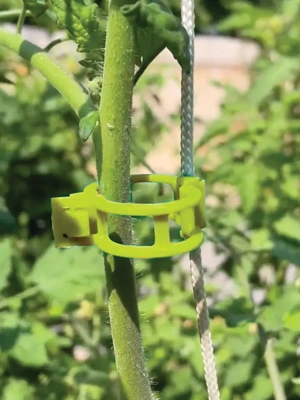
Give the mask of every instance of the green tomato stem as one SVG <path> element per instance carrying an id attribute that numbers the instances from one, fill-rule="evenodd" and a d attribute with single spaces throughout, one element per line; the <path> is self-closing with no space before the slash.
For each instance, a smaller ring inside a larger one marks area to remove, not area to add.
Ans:
<path id="1" fill-rule="evenodd" d="M 18 18 L 22 14 L 23 10 L 24 9 L 16 9 L 14 10 L 10 10 L 0 11 L 0 21 L 3 21 Z M 25 16 L 31 16 L 31 12 L 27 10 L 25 14 Z"/>
<path id="2" fill-rule="evenodd" d="M 81 118 L 87 115 L 90 111 L 95 109 L 95 107 L 87 93 L 73 77 L 53 60 L 50 56 L 37 46 L 25 40 L 18 34 L 8 32 L 0 28 L 0 44 L 20 55 L 24 60 L 28 61 L 59 91 L 79 117 Z"/>
<path id="3" fill-rule="evenodd" d="M 26 8 L 24 2 L 22 7 L 21 12 L 18 19 L 16 31 L 19 34 L 21 34 L 22 29 L 25 21 L 26 15 Z"/>
<path id="4" fill-rule="evenodd" d="M 120 8 L 123 4 L 123 0 L 111 0 L 109 8 L 103 81 L 100 108 L 100 129 L 93 132 L 93 138 L 96 154 L 96 161 L 100 193 L 110 200 L 121 202 L 129 202 L 131 197 L 130 190 L 130 142 L 132 102 L 134 79 L 134 61 L 135 47 L 134 26 L 120 13 Z M 140 329 L 134 269 L 132 260 L 105 254 L 105 264 L 110 320 L 116 363 L 120 385 L 120 400 L 149 400 L 153 399 L 149 380 L 145 365 Z M 130 218 L 109 216 L 108 227 L 110 237 L 117 242 L 127 245 L 132 242 Z"/>

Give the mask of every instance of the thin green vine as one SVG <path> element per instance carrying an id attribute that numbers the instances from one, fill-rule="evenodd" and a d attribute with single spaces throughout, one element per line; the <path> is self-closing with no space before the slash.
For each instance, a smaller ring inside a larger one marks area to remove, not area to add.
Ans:
<path id="1" fill-rule="evenodd" d="M 0 11 L 0 21 L 10 20 L 12 19 L 19 18 L 23 10 L 24 9 L 16 9 L 14 10 L 8 10 Z M 31 16 L 31 12 L 28 10 L 26 10 L 25 16 Z"/>
<path id="2" fill-rule="evenodd" d="M 38 286 L 34 286 L 27 289 L 22 292 L 7 298 L 1 299 L 0 304 L 0 310 L 5 309 L 3 308 L 9 307 L 17 301 L 21 301 L 28 298 L 35 296 L 40 292 L 40 288 Z"/>
<path id="3" fill-rule="evenodd" d="M 273 348 L 273 339 L 268 339 L 266 345 L 266 347 L 264 357 L 268 373 L 273 387 L 275 400 L 287 400 L 286 393 L 285 395 L 284 387 L 282 384 L 281 379 L 276 360 Z"/>
<path id="4" fill-rule="evenodd" d="M 24 2 L 23 4 L 20 15 L 19 16 L 17 24 L 16 31 L 19 34 L 21 34 L 22 29 L 25 21 L 26 15 L 26 8 Z"/>

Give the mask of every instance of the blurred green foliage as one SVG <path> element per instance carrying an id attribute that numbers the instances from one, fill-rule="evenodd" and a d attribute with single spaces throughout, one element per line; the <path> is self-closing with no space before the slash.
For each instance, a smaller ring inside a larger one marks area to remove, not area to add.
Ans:
<path id="1" fill-rule="evenodd" d="M 195 0 L 195 26 L 197 34 L 205 32 L 210 33 L 214 32 L 217 28 L 217 23 L 231 14 L 231 5 L 236 3 L 236 0 L 232 1 L 233 0 Z M 52 12 L 48 12 L 36 18 L 28 17 L 27 20 L 30 24 L 47 27 L 48 29 L 52 31 L 56 29 L 55 18 Z M 4 10 L 21 8 L 22 4 L 22 0 L 1 0 L 0 11 Z M 248 0 L 249 4 L 257 5 L 273 9 L 282 1 L 272 0 Z M 180 0 L 167 0 L 167 2 L 176 16 L 180 16 Z M 85 0 L 84 3 L 87 4 L 95 3 L 101 6 L 102 10 L 108 8 L 105 0 Z M 49 4 L 49 0 L 41 0 L 40 3 L 45 4 L 43 3 Z M 236 29 L 229 32 L 232 34 Z"/>
<path id="2" fill-rule="evenodd" d="M 222 400 L 270 400 L 274 398 L 274 389 L 263 357 L 267 338 L 274 338 L 274 353 L 288 400 L 297 400 L 300 396 L 299 336 L 300 332 L 300 139 L 299 132 L 300 72 L 298 34 L 300 17 L 299 0 L 291 0 L 277 3 L 276 9 L 258 7 L 245 2 L 234 2 L 228 18 L 221 20 L 218 29 L 256 40 L 261 46 L 261 56 L 254 67 L 250 90 L 244 94 L 228 86 L 220 118 L 209 127 L 199 146 L 198 168 L 206 179 L 208 197 L 214 201 L 207 211 L 208 224 L 207 237 L 226 258 L 220 267 L 225 285 L 228 278 L 233 278 L 237 289 L 233 296 L 221 299 L 214 284 L 207 287 L 211 304 L 211 325 L 220 382 Z M 79 191 L 94 179 L 90 173 L 93 162 L 93 150 L 90 142 L 82 145 L 77 137 L 78 121 L 60 96 L 35 71 L 8 52 L 0 48 L 1 73 L 14 84 L 0 83 L 0 374 L 0 397 L 6 400 L 106 400 L 116 398 L 117 384 L 106 302 L 104 271 L 101 255 L 96 248 L 55 250 L 52 243 L 50 198 Z M 178 400 L 206 398 L 205 388 L 193 299 L 189 285 L 189 271 L 182 270 L 180 258 L 159 260 L 138 261 L 136 265 L 142 324 L 143 341 L 154 388 L 163 400 Z M 139 127 L 134 129 L 134 166 L 155 146 L 154 132 L 165 133 L 164 121 L 158 120 L 147 100 L 150 96 L 159 105 L 157 89 L 162 83 L 159 77 L 145 76 L 138 86 L 139 106 L 136 117 Z M 153 194 L 136 192 L 136 201 L 167 201 L 167 192 L 159 190 Z M 151 227 L 136 219 L 134 223 L 138 239 L 146 243 L 151 239 Z M 254 297 L 258 289 L 263 295 L 259 301 Z M 82 72 L 73 66 L 80 79 Z M 287 278 L 295 267 L 292 279 Z"/>

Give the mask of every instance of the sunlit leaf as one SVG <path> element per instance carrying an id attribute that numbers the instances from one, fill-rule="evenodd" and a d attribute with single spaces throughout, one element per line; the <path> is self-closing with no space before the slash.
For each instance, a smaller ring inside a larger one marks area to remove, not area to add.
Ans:
<path id="1" fill-rule="evenodd" d="M 259 74 L 254 83 L 251 87 L 247 95 L 249 103 L 259 104 L 261 102 L 266 98 L 275 86 L 282 83 L 288 79 L 290 79 L 294 72 L 300 68 L 299 60 L 292 58 L 279 58 L 273 64 L 269 65 Z"/>
<path id="2" fill-rule="evenodd" d="M 258 229 L 260 230 L 256 230 L 251 233 L 251 248 L 254 250 L 263 251 L 267 251 L 271 249 L 272 247 L 272 242 L 270 236 L 270 231 L 267 229 Z"/>
<path id="3" fill-rule="evenodd" d="M 274 224 L 274 227 L 277 232 L 278 233 L 291 239 L 296 240 L 300 242 L 300 219 L 295 218 L 291 215 L 288 214 Z"/>
<path id="4" fill-rule="evenodd" d="M 48 358 L 46 348 L 44 342 L 39 340 L 37 336 L 30 333 L 23 333 L 19 335 L 15 345 L 11 351 L 10 350 L 10 355 L 17 360 L 17 361 L 25 366 L 32 367 L 40 367 L 46 365 L 48 362 Z"/>
<path id="5" fill-rule="evenodd" d="M 89 138 L 95 129 L 96 126 L 99 121 L 99 114 L 98 110 L 94 111 L 93 111 L 86 116 L 82 118 L 81 119 L 79 125 L 79 134 L 80 138 L 84 143 Z"/>
<path id="6" fill-rule="evenodd" d="M 242 199 L 242 206 L 245 216 L 249 215 L 254 210 L 257 205 L 258 200 L 261 193 L 260 186 L 260 170 L 254 165 L 250 165 L 245 168 L 242 168 L 244 175 L 239 186 L 240 190 L 240 194 Z"/>
<path id="7" fill-rule="evenodd" d="M 283 320 L 284 322 L 284 327 L 292 331 L 300 333 L 300 310 L 298 309 L 294 310 L 293 310 L 285 315 Z"/>
<path id="8" fill-rule="evenodd" d="M 85 294 L 98 290 L 104 283 L 104 269 L 102 256 L 98 248 L 93 246 L 88 248 L 76 247 L 68 249 L 57 249 L 51 246 L 38 260 L 34 266 L 31 277 L 32 281 L 38 285 L 43 293 L 51 299 L 60 302 L 65 303 L 78 300 Z"/>
<path id="9" fill-rule="evenodd" d="M 81 52 L 86 53 L 86 60 L 89 60 L 89 66 L 97 71 L 101 74 L 102 68 L 102 64 L 104 57 L 104 53 L 106 29 L 106 14 L 95 4 L 86 5 L 83 0 L 50 0 L 59 25 L 67 30 L 78 45 L 78 51 Z"/>
<path id="10" fill-rule="evenodd" d="M 21 364 L 30 367 L 39 367 L 44 365 L 48 362 L 48 358 L 45 345 L 45 341 L 37 335 L 32 332 L 30 324 L 26 321 L 19 318 L 18 315 L 10 313 L 2 313 L 0 317 L 0 347 L 2 354 L 7 353 Z"/>
<path id="11" fill-rule="evenodd" d="M 29 384 L 26 380 L 16 379 L 10 379 L 7 384 L 4 388 L 3 395 L 3 400 L 32 400 L 34 392 L 34 387 L 30 385 Z"/>
<path id="12" fill-rule="evenodd" d="M 259 320 L 267 331 L 276 331 L 284 327 L 284 318 L 285 314 L 292 310 L 296 306 L 300 304 L 300 293 L 295 290 L 289 290 L 271 304 L 263 309 L 261 315 L 259 316 Z"/>
<path id="13" fill-rule="evenodd" d="M 273 393 L 273 388 L 272 384 L 270 380 L 266 375 L 260 374 L 261 375 L 256 375 L 254 380 L 253 383 L 252 389 L 248 392 L 247 391 L 245 399 L 247 400 L 251 400 L 255 398 L 257 400 L 268 400 L 272 397 Z"/>
<path id="14" fill-rule="evenodd" d="M 244 361 L 238 361 L 231 365 L 230 369 L 227 371 L 225 379 L 225 384 L 229 386 L 237 386 L 248 383 L 249 379 L 249 376 L 251 376 L 251 372 L 253 364 L 250 356 L 249 358 Z"/>

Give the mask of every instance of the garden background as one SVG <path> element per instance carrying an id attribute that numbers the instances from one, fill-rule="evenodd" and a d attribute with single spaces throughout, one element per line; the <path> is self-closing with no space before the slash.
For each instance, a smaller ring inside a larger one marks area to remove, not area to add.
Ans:
<path id="1" fill-rule="evenodd" d="M 215 348 L 222 400 L 296 400 L 300 398 L 300 52 L 300 0 L 214 1 L 197 0 L 196 11 L 196 39 L 195 146 L 197 171 L 205 178 L 207 187 L 207 230 L 203 253 L 213 341 Z M 116 398 L 117 383 L 106 302 L 104 269 L 96 248 L 54 250 L 51 222 L 50 198 L 78 192 L 95 179 L 95 165 L 92 142 L 81 143 L 78 136 L 78 120 L 62 98 L 32 67 L 0 46 L 0 357 L 0 398 L 6 400 L 108 400 Z M 207 399 L 187 259 L 180 257 L 136 262 L 137 279 L 144 346 L 154 391 L 164 400 Z M 179 126 L 180 70 L 165 51 L 141 79 L 135 91 L 132 140 L 132 171 L 179 173 Z M 50 37 L 62 37 L 52 16 L 50 12 L 34 20 L 27 17 L 23 34 L 44 47 Z M 50 52 L 81 81 L 87 80 L 72 42 L 67 41 L 53 48 Z M 136 201 L 167 201 L 170 193 L 159 187 L 154 191 L 133 193 Z M 151 225 L 137 219 L 134 223 L 135 236 L 145 244 L 152 240 Z M 18 0 L 1 0 L 0 10 L 20 8 Z M 179 2 L 171 0 L 175 12 L 179 15 Z M 46 26 L 45 32 L 32 30 Z M 280 379 L 273 374 L 279 369 Z"/>

